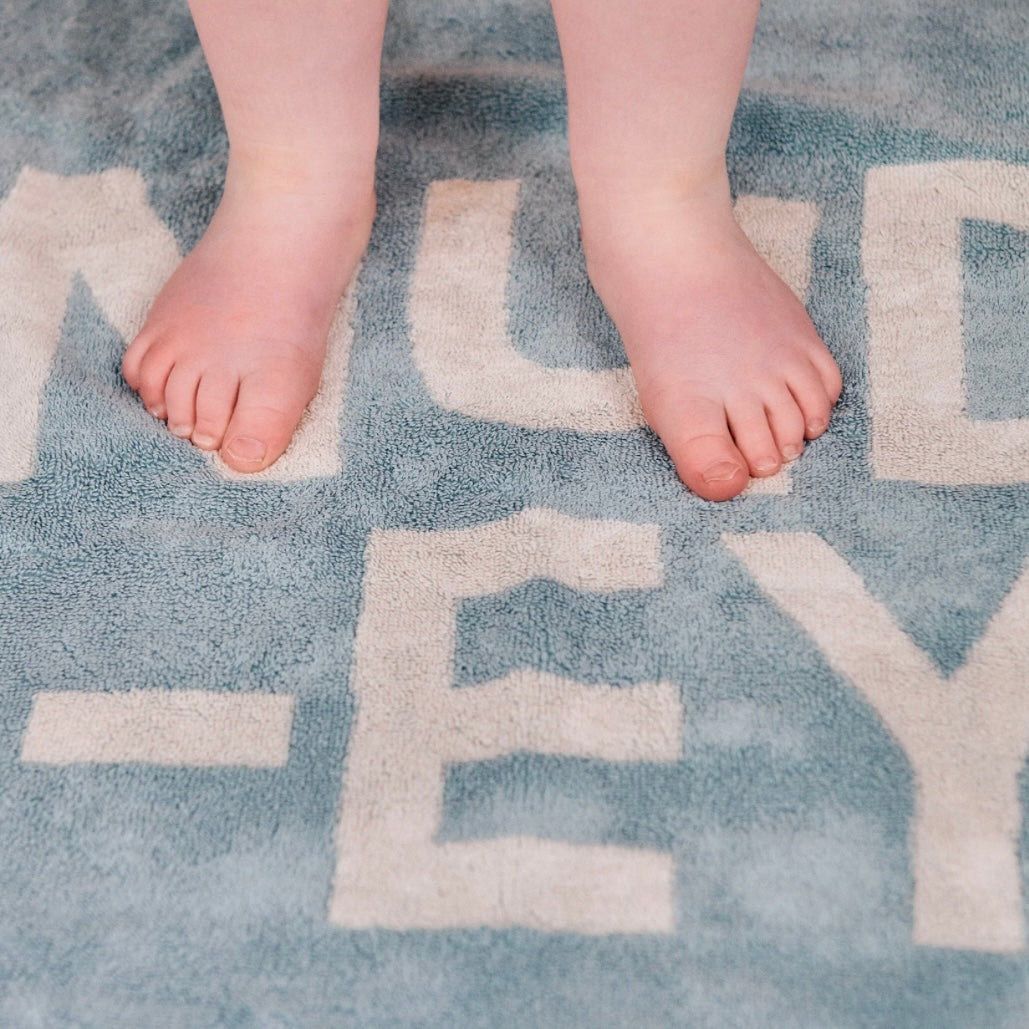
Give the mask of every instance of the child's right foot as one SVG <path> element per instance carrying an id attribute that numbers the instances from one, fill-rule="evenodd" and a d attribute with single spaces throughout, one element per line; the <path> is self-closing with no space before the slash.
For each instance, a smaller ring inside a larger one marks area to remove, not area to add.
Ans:
<path id="1" fill-rule="evenodd" d="M 169 430 L 205 450 L 218 451 L 228 466 L 247 473 L 262 470 L 282 455 L 319 384 L 329 328 L 339 301 L 368 243 L 375 205 L 370 169 L 357 182 L 338 172 L 322 176 L 294 173 L 280 165 L 273 170 L 230 162 L 224 195 L 208 229 L 159 294 L 144 326 L 123 357 L 123 373 L 151 413 L 167 422 Z"/>

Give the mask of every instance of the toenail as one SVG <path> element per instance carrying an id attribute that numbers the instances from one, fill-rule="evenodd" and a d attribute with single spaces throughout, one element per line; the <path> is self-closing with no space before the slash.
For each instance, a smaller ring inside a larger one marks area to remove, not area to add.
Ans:
<path id="1" fill-rule="evenodd" d="M 728 462 L 720 462 L 708 468 L 703 474 L 705 480 L 709 482 L 716 482 L 727 481 L 732 479 L 742 471 L 738 465 Z"/>
<path id="2" fill-rule="evenodd" d="M 783 455 L 786 460 L 795 460 L 802 452 L 801 448 L 795 445 L 788 445 L 783 448 Z"/>
<path id="3" fill-rule="evenodd" d="M 189 438 L 192 432 L 192 427 L 187 425 L 173 425 L 169 424 L 168 429 L 175 435 L 181 438 Z"/>
<path id="4" fill-rule="evenodd" d="M 779 466 L 779 462 L 775 461 L 764 461 L 756 465 L 756 469 L 758 473 L 763 475 L 772 473 L 778 470 Z"/>
<path id="5" fill-rule="evenodd" d="M 198 434 L 194 434 L 192 438 L 192 442 L 201 449 L 215 449 L 217 442 L 216 438 L 206 435 Z"/>
<path id="6" fill-rule="evenodd" d="M 227 447 L 229 453 L 238 460 L 249 461 L 259 461 L 263 459 L 266 453 L 266 445 L 255 438 L 247 437 L 235 437 Z"/>
<path id="7" fill-rule="evenodd" d="M 815 435 L 821 434 L 827 427 L 826 423 L 822 422 L 813 422 L 808 424 L 807 430 L 810 434 Z"/>
<path id="8" fill-rule="evenodd" d="M 166 410 L 163 405 L 156 405 L 151 408 L 147 408 L 149 414 L 158 419 L 163 420 L 166 418 L 167 414 Z"/>

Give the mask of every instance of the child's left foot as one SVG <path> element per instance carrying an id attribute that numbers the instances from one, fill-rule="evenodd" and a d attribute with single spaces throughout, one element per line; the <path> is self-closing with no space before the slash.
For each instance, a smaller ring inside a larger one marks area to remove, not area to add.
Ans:
<path id="1" fill-rule="evenodd" d="M 800 454 L 804 441 L 822 434 L 842 388 L 839 370 L 797 298 L 753 248 L 733 218 L 727 183 L 719 182 L 711 189 L 689 192 L 660 189 L 601 189 L 579 186 L 584 245 L 590 277 L 622 337 L 639 392 L 643 413 L 669 452 L 680 478 L 695 492 L 708 500 L 726 500 L 742 492 L 752 476 L 769 476 Z"/>

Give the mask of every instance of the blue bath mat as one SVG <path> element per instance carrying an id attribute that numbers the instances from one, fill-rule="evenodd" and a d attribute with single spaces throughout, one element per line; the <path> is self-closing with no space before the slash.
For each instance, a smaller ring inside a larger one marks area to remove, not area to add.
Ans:
<path id="1" fill-rule="evenodd" d="M 379 214 L 369 252 L 334 324 L 323 385 L 287 455 L 266 473 L 246 479 L 167 433 L 120 378 L 120 357 L 165 276 L 201 233 L 216 203 L 227 150 L 214 94 L 184 3 L 62 1 L 7 4 L 0 25 L 0 1019 L 2 1027 L 404 1026 L 1005 1027 L 1029 1026 L 1027 935 L 1029 688 L 1029 17 L 1023 2 L 766 0 L 732 136 L 729 161 L 739 220 L 805 302 L 844 372 L 845 390 L 828 431 L 782 474 L 721 505 L 688 494 L 641 416 L 620 342 L 586 280 L 566 151 L 564 97 L 554 26 L 543 3 L 394 4 L 385 51 Z"/>

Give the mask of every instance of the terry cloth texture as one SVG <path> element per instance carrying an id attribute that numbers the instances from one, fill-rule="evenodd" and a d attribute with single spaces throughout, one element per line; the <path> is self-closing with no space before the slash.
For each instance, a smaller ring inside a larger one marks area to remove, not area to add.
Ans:
<path id="1" fill-rule="evenodd" d="M 830 428 L 786 473 L 721 506 L 690 496 L 640 416 L 619 340 L 586 282 L 566 152 L 564 97 L 554 25 L 540 0 L 394 4 L 385 54 L 379 220 L 356 284 L 341 307 L 321 392 L 288 456 L 261 477 L 234 476 L 149 417 L 119 374 L 120 357 L 165 276 L 200 234 L 216 203 L 227 150 L 213 88 L 184 4 L 141 0 L 6 2 L 0 22 L 0 1022 L 5 1027 L 407 1026 L 976 1027 L 1023 1029 L 1029 1022 L 1027 933 L 1029 686 L 1029 89 L 1025 0 L 766 0 L 730 144 L 730 169 L 741 222 L 806 301 L 847 382 Z"/>

